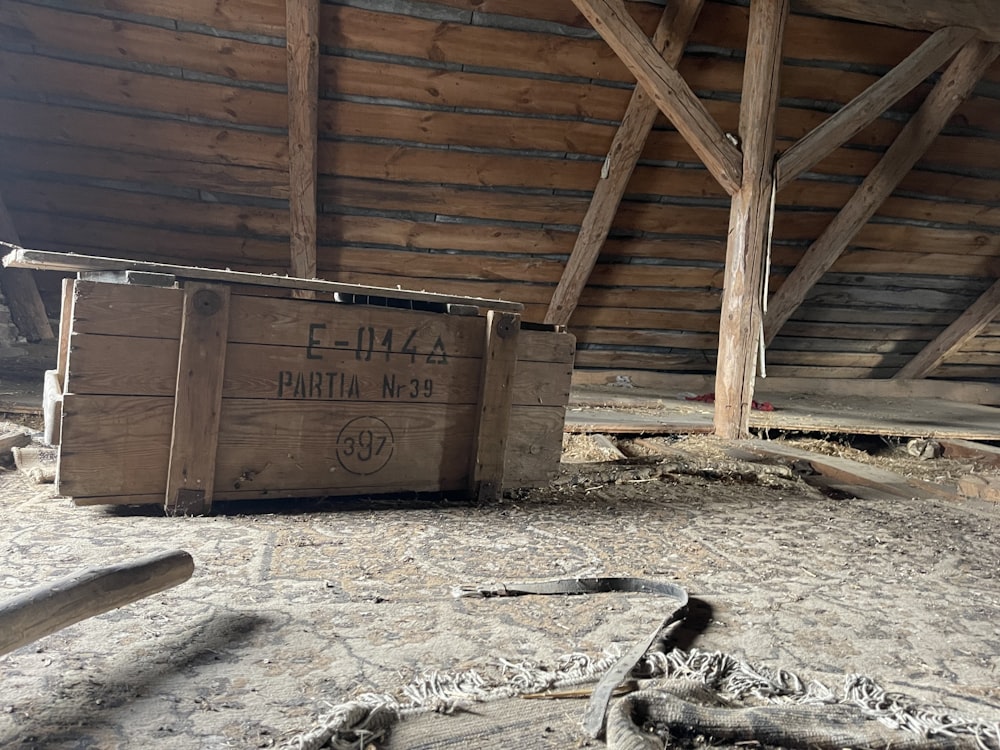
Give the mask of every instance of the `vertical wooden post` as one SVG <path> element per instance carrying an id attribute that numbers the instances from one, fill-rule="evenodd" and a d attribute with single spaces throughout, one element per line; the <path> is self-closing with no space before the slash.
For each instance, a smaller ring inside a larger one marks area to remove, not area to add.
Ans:
<path id="1" fill-rule="evenodd" d="M 761 334 L 761 310 L 774 172 L 774 132 L 779 90 L 782 40 L 790 0 L 752 0 L 739 125 L 743 156 L 742 182 L 732 200 L 721 316 L 715 399 L 715 434 L 732 439 L 747 436 L 758 350 Z"/>
<path id="2" fill-rule="evenodd" d="M 166 494 L 165 509 L 171 515 L 203 514 L 211 511 L 228 329 L 230 290 L 229 286 L 187 282 L 184 288 L 184 301 Z"/>
<path id="3" fill-rule="evenodd" d="M 317 179 L 319 28 L 319 0 L 286 0 L 286 30 L 288 105 L 289 196 L 291 275 L 312 280 L 317 275 Z M 313 298 L 315 293 L 296 289 L 295 297 Z"/>
<path id="4" fill-rule="evenodd" d="M 0 284 L 14 323 L 21 335 L 30 341 L 50 340 L 55 337 L 32 273 L 26 269 L 0 267 Z M 0 241 L 20 245 L 18 233 L 0 195 Z"/>
<path id="5" fill-rule="evenodd" d="M 473 448 L 470 482 L 473 496 L 482 501 L 496 500 L 501 494 L 511 409 L 513 398 L 512 388 L 514 372 L 517 362 L 518 335 L 520 328 L 520 314 L 488 310 L 485 320 L 485 342 L 483 354 L 477 426 Z"/>

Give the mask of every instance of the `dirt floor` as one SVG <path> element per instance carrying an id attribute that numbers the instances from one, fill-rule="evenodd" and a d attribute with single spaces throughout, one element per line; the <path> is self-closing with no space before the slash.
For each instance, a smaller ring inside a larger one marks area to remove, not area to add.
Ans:
<path id="1" fill-rule="evenodd" d="M 0 658 L 0 746 L 22 748 L 235 748 L 280 746 L 311 727 L 327 707 L 365 692 L 395 692 L 424 670 L 482 668 L 501 658 L 552 665 L 560 655 L 581 652 L 598 658 L 609 648 L 624 648 L 653 627 L 668 605 L 644 594 L 463 600 L 449 594 L 455 585 L 600 575 L 629 575 L 665 579 L 685 586 L 695 600 L 679 644 L 714 649 L 837 685 L 850 673 L 866 673 L 892 688 L 973 716 L 1000 722 L 1000 514 L 990 506 L 928 500 L 889 502 L 825 497 L 786 468 L 754 469 L 732 462 L 710 438 L 654 438 L 686 458 L 665 459 L 646 444 L 623 441 L 613 447 L 631 456 L 627 462 L 587 437 L 567 437 L 563 477 L 550 488 L 518 493 L 486 506 L 409 498 L 220 504 L 211 518 L 164 518 L 156 508 L 78 508 L 14 470 L 0 473 L 1 602 L 35 585 L 86 567 L 121 562 L 160 550 L 185 548 L 197 562 L 193 579 L 173 589 L 87 620 Z M 897 456 L 906 446 L 890 445 L 878 456 L 835 442 L 821 440 L 805 447 L 843 453 L 922 478 L 958 476 L 973 467 L 965 463 Z M 587 745 L 582 736 L 565 738 L 567 748 Z"/>

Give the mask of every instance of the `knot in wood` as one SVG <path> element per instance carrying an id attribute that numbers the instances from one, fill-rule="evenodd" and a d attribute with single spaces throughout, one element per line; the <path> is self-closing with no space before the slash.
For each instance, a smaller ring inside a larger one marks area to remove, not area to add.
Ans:
<path id="1" fill-rule="evenodd" d="M 496 324 L 496 332 L 499 337 L 504 339 L 509 337 L 518 329 L 518 325 L 515 316 L 508 314 L 501 314 Z"/>
<path id="2" fill-rule="evenodd" d="M 222 306 L 222 300 L 219 294 L 213 290 L 205 289 L 201 289 L 194 293 L 192 300 L 193 309 L 199 314 L 209 318 L 220 310 Z"/>

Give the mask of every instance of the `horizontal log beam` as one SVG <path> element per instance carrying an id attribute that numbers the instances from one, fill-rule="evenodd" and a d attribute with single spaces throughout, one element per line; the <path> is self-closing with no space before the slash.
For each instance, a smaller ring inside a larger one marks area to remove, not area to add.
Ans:
<path id="1" fill-rule="evenodd" d="M 948 26 L 963 26 L 977 30 L 980 38 L 989 41 L 1000 41 L 1000 21 L 995 0 L 881 0 L 874 2 L 867 0 L 793 0 L 793 10 L 818 13 L 870 23 L 909 29 L 933 31 Z"/>

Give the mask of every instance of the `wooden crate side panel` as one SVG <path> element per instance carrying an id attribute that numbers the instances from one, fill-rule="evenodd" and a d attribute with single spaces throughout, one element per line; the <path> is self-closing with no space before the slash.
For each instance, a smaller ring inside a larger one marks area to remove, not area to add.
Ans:
<path id="1" fill-rule="evenodd" d="M 223 401 L 217 454 L 215 488 L 222 498 L 228 491 L 280 496 L 286 491 L 314 490 L 317 494 L 349 494 L 462 489 L 468 482 L 468 447 L 472 438 L 474 406 L 403 404 L 390 410 L 373 408 L 371 404 L 279 402 L 262 405 L 259 400 L 228 399 Z M 68 396 L 64 403 L 64 441 L 59 465 L 58 491 L 79 501 L 86 497 L 125 497 L 165 493 L 174 399 L 168 397 Z"/>
<path id="2" fill-rule="evenodd" d="M 560 462 L 565 414 L 565 407 L 536 407 L 514 406 L 511 413 L 504 469 L 504 487 L 508 489 L 544 485 L 558 475 Z"/>
<path id="3" fill-rule="evenodd" d="M 123 496 L 147 493 L 158 493 L 161 500 L 165 497 L 174 397 L 98 396 L 85 396 L 65 394 L 63 404 L 62 439 L 57 476 L 57 489 L 60 494 L 76 498 L 91 495 L 116 495 Z"/>
<path id="4" fill-rule="evenodd" d="M 215 484 L 218 491 L 239 490 L 279 494 L 285 490 L 314 489 L 327 494 L 379 493 L 400 491 L 453 490 L 466 486 L 468 473 L 468 447 L 472 440 L 474 406 L 403 404 L 388 409 L 367 404 L 341 402 L 321 405 L 297 402 L 272 402 L 265 410 L 257 400 L 228 399 L 223 402 Z"/>

